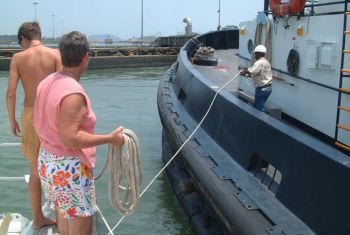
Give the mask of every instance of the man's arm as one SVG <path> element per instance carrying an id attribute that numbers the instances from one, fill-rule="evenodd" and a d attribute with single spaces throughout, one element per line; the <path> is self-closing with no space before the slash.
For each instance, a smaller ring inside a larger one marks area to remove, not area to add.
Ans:
<path id="1" fill-rule="evenodd" d="M 6 99 L 8 112 L 11 130 L 11 131 L 15 136 L 19 137 L 20 135 L 20 129 L 15 117 L 16 101 L 16 92 L 20 76 L 17 65 L 18 61 L 17 63 L 18 58 L 17 58 L 16 54 L 11 58 L 10 71 L 8 85 L 7 94 Z"/>
<path id="2" fill-rule="evenodd" d="M 260 73 L 262 69 L 262 65 L 261 62 L 257 61 L 256 61 L 253 66 L 247 69 L 247 71 L 248 71 L 250 75 L 254 76 Z"/>

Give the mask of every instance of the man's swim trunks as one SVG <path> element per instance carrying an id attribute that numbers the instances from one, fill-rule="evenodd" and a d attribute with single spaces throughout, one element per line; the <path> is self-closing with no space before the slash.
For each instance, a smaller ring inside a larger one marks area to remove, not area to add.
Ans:
<path id="1" fill-rule="evenodd" d="M 38 154 L 40 146 L 40 142 L 32 123 L 33 108 L 31 107 L 24 107 L 22 114 L 22 134 L 21 147 L 23 155 L 32 163 L 37 163 Z"/>

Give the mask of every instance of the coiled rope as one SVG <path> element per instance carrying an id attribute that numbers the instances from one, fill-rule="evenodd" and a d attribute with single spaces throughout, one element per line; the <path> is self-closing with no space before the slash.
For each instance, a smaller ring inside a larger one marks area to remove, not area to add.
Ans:
<path id="1" fill-rule="evenodd" d="M 131 215 L 136 209 L 139 203 L 140 193 L 140 186 L 143 180 L 143 173 L 141 157 L 138 138 L 134 132 L 128 129 L 124 129 L 122 133 L 125 143 L 121 147 L 109 144 L 108 149 L 108 155 L 104 166 L 101 171 L 95 179 L 96 180 L 100 178 L 109 165 L 110 169 L 108 186 L 108 195 L 111 206 L 116 210 L 124 217 Z M 106 220 L 102 214 L 99 208 L 97 208 L 110 233 L 113 234 Z M 124 196 L 121 200 L 121 190 L 124 190 Z"/>
<path id="2" fill-rule="evenodd" d="M 202 46 L 200 46 L 197 50 L 194 56 L 195 59 L 198 60 L 206 61 L 217 62 L 217 56 L 215 54 L 215 49 L 211 47 L 207 46 L 208 47 Z"/>
<path id="3" fill-rule="evenodd" d="M 216 56 L 215 49 L 209 46 L 208 46 L 197 39 L 197 38 L 194 37 L 190 39 L 196 46 L 193 50 L 194 54 L 193 59 L 193 63 L 199 65 L 212 66 L 216 66 L 218 63 L 218 57 Z"/>

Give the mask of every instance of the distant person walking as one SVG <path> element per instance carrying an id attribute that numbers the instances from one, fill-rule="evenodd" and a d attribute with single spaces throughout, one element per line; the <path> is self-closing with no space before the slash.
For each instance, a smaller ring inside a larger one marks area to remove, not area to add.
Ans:
<path id="1" fill-rule="evenodd" d="M 272 92 L 272 86 L 271 88 L 272 80 L 272 75 L 271 66 L 268 60 L 265 58 L 266 50 L 265 46 L 259 44 L 254 51 L 256 61 L 252 67 L 244 69 L 239 75 L 246 76 L 252 76 L 255 88 L 255 100 L 254 107 L 259 110 L 263 112 L 264 110 L 264 106 L 268 98 Z"/>
<path id="2" fill-rule="evenodd" d="M 61 61 L 58 49 L 51 49 L 41 44 L 41 30 L 38 22 L 26 22 L 21 25 L 18 31 L 18 41 L 24 51 L 14 54 L 11 60 L 7 94 L 7 106 L 11 130 L 13 134 L 18 137 L 22 136 L 21 145 L 23 155 L 28 159 L 30 167 L 30 177 L 28 187 L 29 196 L 32 208 L 33 224 L 33 228 L 37 229 L 41 227 L 55 223 L 56 222 L 44 217 L 41 206 L 41 188 L 39 176 L 37 170 L 37 161 L 39 146 L 39 141 L 32 124 L 33 105 L 38 84 L 48 75 L 61 69 Z M 20 79 L 24 90 L 24 108 L 22 114 L 22 132 L 16 119 L 16 93 L 18 84 Z"/>
<path id="3" fill-rule="evenodd" d="M 34 109 L 34 125 L 41 142 L 38 160 L 39 160 L 38 168 L 42 186 L 47 198 L 55 202 L 60 234 L 69 235 L 90 235 L 92 231 L 92 216 L 97 211 L 93 169 L 96 159 L 96 145 L 107 144 L 121 145 L 125 142 L 122 134 L 123 128 L 117 128 L 108 134 L 100 135 L 94 134 L 96 116 L 92 110 L 90 101 L 84 89 L 79 82 L 81 76 L 87 69 L 90 57 L 89 53 L 90 47 L 85 35 L 74 31 L 63 36 L 59 45 L 63 67 L 61 71 L 50 75 L 39 84 Z"/>

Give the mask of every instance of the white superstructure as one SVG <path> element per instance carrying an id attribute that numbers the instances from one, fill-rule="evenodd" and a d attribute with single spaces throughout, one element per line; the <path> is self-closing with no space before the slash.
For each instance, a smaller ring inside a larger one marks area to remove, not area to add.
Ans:
<path id="1" fill-rule="evenodd" d="M 303 123 L 332 138 L 337 142 L 350 146 L 350 131 L 345 129 L 350 126 L 350 112 L 343 109 L 338 109 L 338 105 L 350 109 L 350 95 L 339 90 L 340 87 L 350 90 L 350 73 L 346 72 L 342 73 L 340 69 L 350 69 L 350 54 L 343 53 L 343 49 L 350 49 L 350 35 L 344 34 L 344 23 L 350 28 L 350 17 L 343 13 L 348 11 L 346 4 L 335 0 L 321 0 L 313 2 L 309 0 L 307 4 L 314 4 L 314 12 L 311 16 L 311 9 L 304 8 L 305 15 L 295 16 L 273 17 L 270 13 L 267 17 L 264 12 L 260 13 L 254 21 L 240 23 L 240 39 L 239 43 L 240 67 L 247 67 L 251 65 L 250 60 L 252 56 L 251 52 L 256 44 L 265 44 L 271 51 L 271 64 L 275 79 L 273 83 L 273 91 L 268 101 L 280 107 L 282 112 Z M 298 71 L 294 77 L 288 72 L 287 65 L 288 55 L 293 48 L 299 56 L 299 62 Z M 254 93 L 253 83 L 248 81 L 240 83 L 240 88 L 245 91 Z M 262 34 L 261 39 L 255 37 L 259 29 Z M 338 3 L 333 5 L 327 5 L 330 3 Z M 340 104 L 337 103 L 340 96 Z M 268 31 L 269 23 L 271 29 Z M 342 127 L 337 127 L 338 123 Z M 344 55 L 344 61 L 341 60 Z"/>

